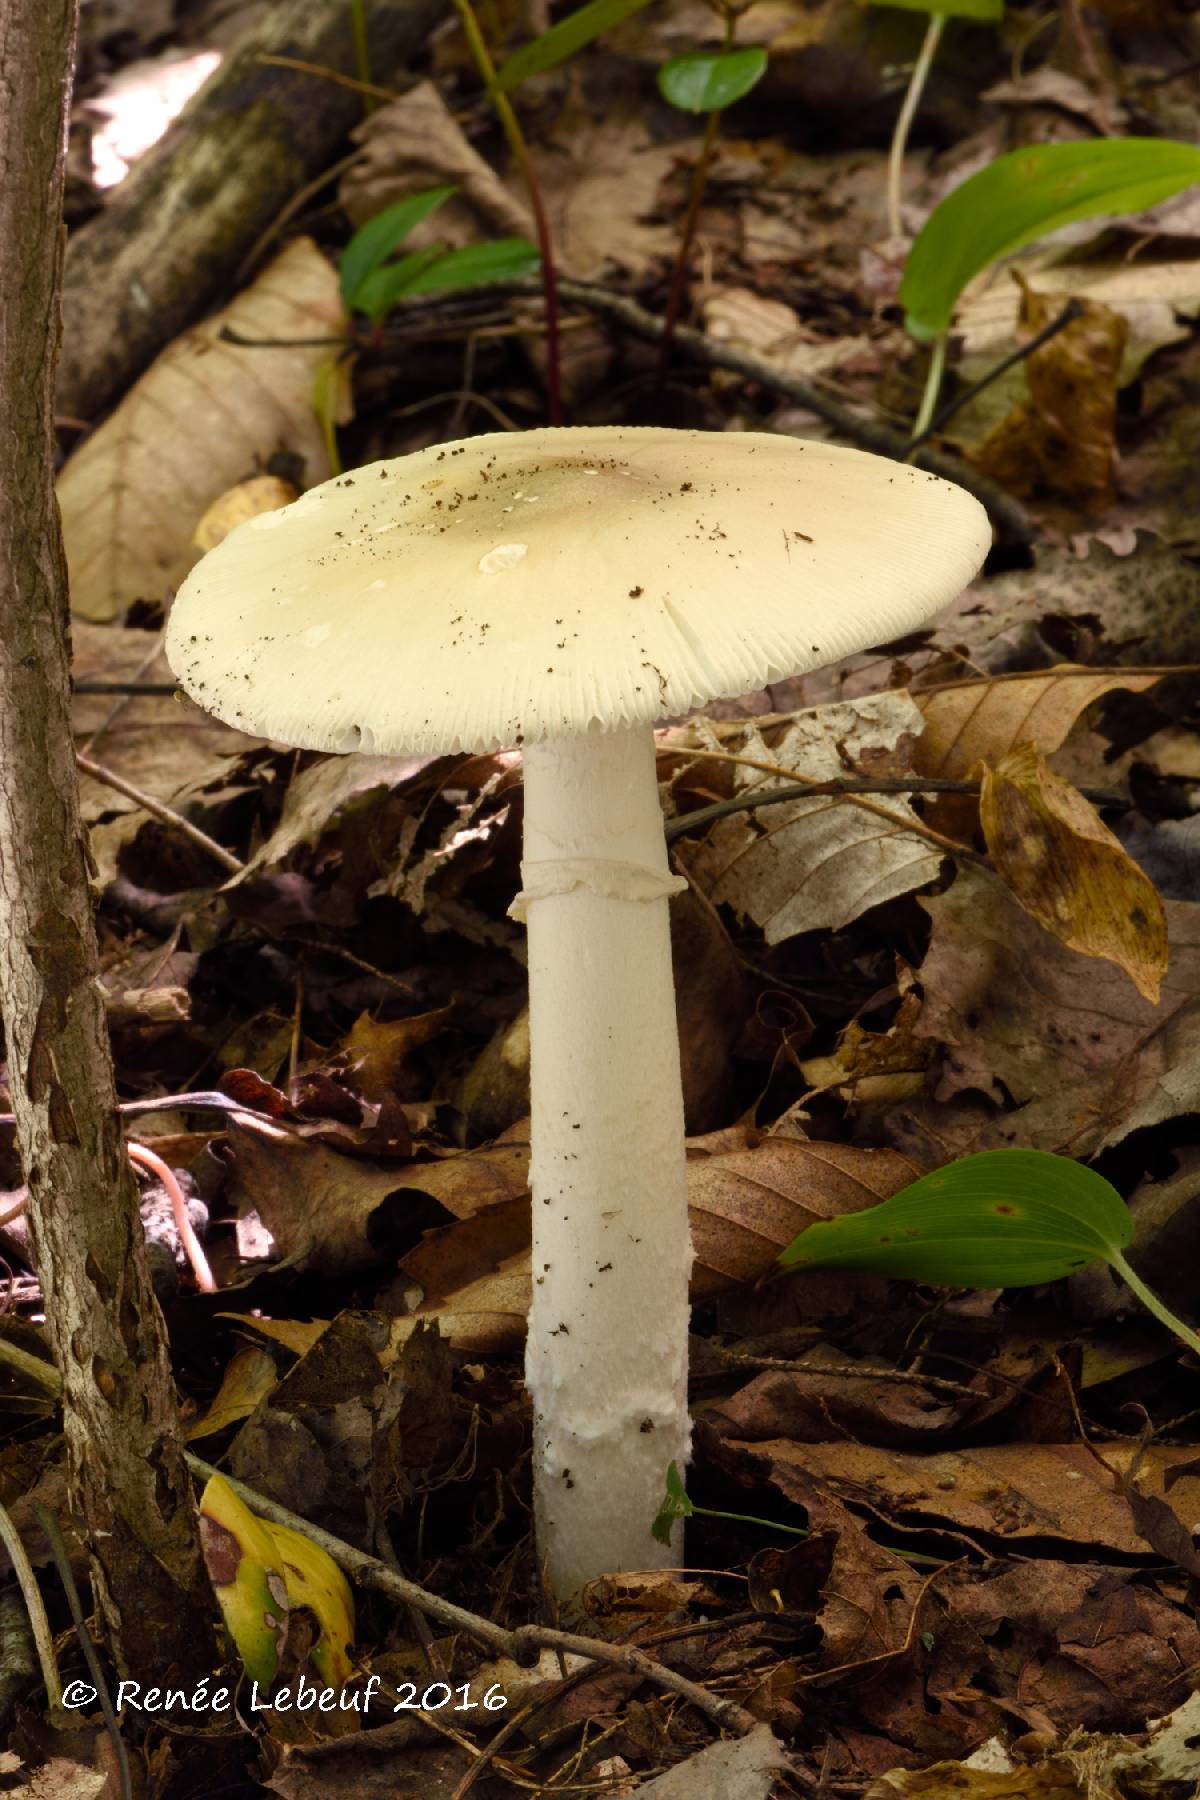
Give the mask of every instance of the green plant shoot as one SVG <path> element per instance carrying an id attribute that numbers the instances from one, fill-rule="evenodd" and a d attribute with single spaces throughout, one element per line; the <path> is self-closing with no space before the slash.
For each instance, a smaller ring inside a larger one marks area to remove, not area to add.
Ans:
<path id="1" fill-rule="evenodd" d="M 777 1261 L 786 1269 L 842 1268 L 955 1287 L 1013 1287 L 1046 1283 L 1076 1273 L 1098 1259 L 1108 1262 L 1153 1314 L 1191 1348 L 1200 1352 L 1200 1337 L 1166 1308 L 1130 1267 L 1123 1253 L 1133 1236 L 1133 1221 L 1125 1202 L 1107 1180 L 1073 1160 L 1039 1151 L 1010 1149 L 971 1155 L 919 1179 L 880 1205 L 812 1225 L 781 1252 Z"/>
<path id="2" fill-rule="evenodd" d="M 343 304 L 379 324 L 401 297 L 462 289 L 492 281 L 522 278 L 537 271 L 539 259 L 536 248 L 524 238 L 513 237 L 451 250 L 437 244 L 410 253 L 397 261 L 388 260 L 415 226 L 435 213 L 457 190 L 451 185 L 424 191 L 383 210 L 355 233 L 343 254 L 339 272 Z"/>

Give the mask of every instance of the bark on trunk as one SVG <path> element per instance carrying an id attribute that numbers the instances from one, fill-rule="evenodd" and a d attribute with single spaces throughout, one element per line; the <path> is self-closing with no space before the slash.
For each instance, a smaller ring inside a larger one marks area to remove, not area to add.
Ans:
<path id="1" fill-rule="evenodd" d="M 51 1339 L 64 1383 L 64 1419 L 71 1493 L 89 1541 L 97 1599 L 119 1667 L 142 1681 L 195 1676 L 215 1666 L 212 1597 L 201 1559 L 162 1320 L 148 1278 L 136 1189 L 123 1149 L 98 968 L 68 708 L 67 578 L 53 487 L 51 447 L 54 367 L 60 336 L 63 152 L 75 29 L 75 0 L 0 0 L 0 917 L 0 999 L 7 1039 L 11 1096 L 29 1196 L 29 1216 Z"/>
<path id="2" fill-rule="evenodd" d="M 271 11 L 264 26 L 241 42 L 162 139 L 117 187 L 107 208 L 71 238 L 63 292 L 65 339 L 58 379 L 57 410 L 63 416 L 92 420 L 119 397 L 164 346 L 215 304 L 248 251 L 299 189 L 321 172 L 362 114 L 362 97 L 330 80 L 261 63 L 261 54 L 285 55 L 352 76 L 355 69 L 349 0 L 288 0 Z M 386 86 L 422 46 L 433 26 L 450 11 L 449 0 L 372 0 L 368 13 L 373 78 Z"/>

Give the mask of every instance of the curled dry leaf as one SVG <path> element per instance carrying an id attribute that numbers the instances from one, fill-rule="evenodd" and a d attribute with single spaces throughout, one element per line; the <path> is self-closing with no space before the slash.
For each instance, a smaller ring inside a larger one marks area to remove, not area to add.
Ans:
<path id="1" fill-rule="evenodd" d="M 454 183 L 459 190 L 435 215 L 414 227 L 404 241 L 405 252 L 439 242 L 456 249 L 485 236 L 533 236 L 533 221 L 525 206 L 510 193 L 487 161 L 474 149 L 433 82 L 422 81 L 376 110 L 353 133 L 362 150 L 339 186 L 339 200 L 356 227 L 400 200 L 445 183 Z"/>
<path id="2" fill-rule="evenodd" d="M 1140 693 L 1153 686 L 1160 675 L 1120 669 L 1093 669 L 1064 664 L 1032 674 L 950 683 L 930 688 L 913 695 L 925 723 L 913 752 L 913 765 L 921 776 L 966 779 L 977 762 L 994 766 L 1020 742 L 1034 742 L 1045 756 L 1059 749 L 1084 710 L 1118 688 Z M 978 807 L 973 796 L 939 796 L 926 814 L 944 831 L 965 835 L 973 829 Z"/>
<path id="3" fill-rule="evenodd" d="M 1027 356 L 1025 366 L 1029 398 L 1012 409 L 975 454 L 980 467 L 1012 492 L 1025 496 L 1040 488 L 1099 512 L 1114 501 L 1117 392 L 1129 327 L 1123 315 L 1103 305 L 1076 297 L 1081 314 Z M 1022 291 L 1020 324 L 1026 340 L 1045 330 L 1062 311 L 1061 298 L 1040 295 L 1016 272 Z"/>
<path id="4" fill-rule="evenodd" d="M 1036 746 L 1023 743 L 982 774 L 980 809 L 985 839 L 997 870 L 1026 911 L 1065 944 L 1088 955 L 1106 958 L 1125 970 L 1140 993 L 1156 1003 L 1168 955 L 1166 917 L 1156 888 L 1076 788 L 1050 770 Z"/>
<path id="5" fill-rule="evenodd" d="M 83 443 L 66 465 L 58 485 L 74 610 L 88 619 L 108 619 L 142 596 L 160 600 L 191 568 L 199 555 L 191 539 L 200 518 L 218 497 L 278 451 L 287 450 L 301 457 L 307 486 L 331 473 L 312 401 L 317 371 L 329 355 L 328 343 L 289 342 L 285 347 L 257 348 L 221 341 L 225 326 L 246 337 L 291 340 L 327 339 L 345 329 L 335 269 L 308 238 L 293 241 L 229 307 L 179 338 L 160 355 L 108 419 Z"/>

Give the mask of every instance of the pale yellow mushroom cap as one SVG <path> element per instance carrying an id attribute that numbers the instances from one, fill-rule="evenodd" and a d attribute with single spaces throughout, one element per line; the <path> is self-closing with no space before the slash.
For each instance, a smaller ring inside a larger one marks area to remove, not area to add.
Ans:
<path id="1" fill-rule="evenodd" d="M 181 684 L 205 709 L 241 728 L 292 745 L 335 751 L 471 751 L 653 721 L 820 666 L 914 630 L 944 608 L 977 573 L 992 539 L 985 512 L 966 491 L 922 471 L 855 450 L 775 435 L 606 427 L 489 434 L 377 463 L 319 485 L 292 504 L 243 523 L 201 561 L 180 587 L 167 631 L 166 654 Z"/>

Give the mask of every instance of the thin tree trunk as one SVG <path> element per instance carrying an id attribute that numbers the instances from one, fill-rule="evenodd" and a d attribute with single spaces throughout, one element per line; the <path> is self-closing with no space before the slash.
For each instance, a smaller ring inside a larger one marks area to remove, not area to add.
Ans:
<path id="1" fill-rule="evenodd" d="M 67 576 L 53 491 L 52 444 L 53 381 L 60 334 L 63 166 L 77 0 L 0 0 L 0 1001 L 7 1037 L 11 1097 L 29 1197 L 29 1216 L 50 1336 L 64 1383 L 64 1419 L 71 1493 L 89 1543 L 96 1597 L 119 1668 L 146 1682 L 195 1676 L 215 1666 L 211 1597 L 201 1561 L 163 1325 L 148 1277 L 137 1195 L 121 1137 L 91 908 L 86 842 L 79 813 L 68 704 Z"/>
<path id="2" fill-rule="evenodd" d="M 91 420 L 113 403 L 164 347 L 222 297 L 243 258 L 299 191 L 326 167 L 364 111 L 361 95 L 319 73 L 320 69 L 355 76 L 351 0 L 280 0 L 250 34 L 241 40 L 159 143 L 143 157 L 113 192 L 103 211 L 72 235 L 63 290 L 66 340 L 58 377 L 57 410 L 63 415 Z M 372 76 L 386 87 L 422 48 L 431 29 L 451 11 L 449 0 L 370 0 L 367 9 Z M 315 67 L 317 74 L 264 64 L 266 54 L 290 56 Z"/>

